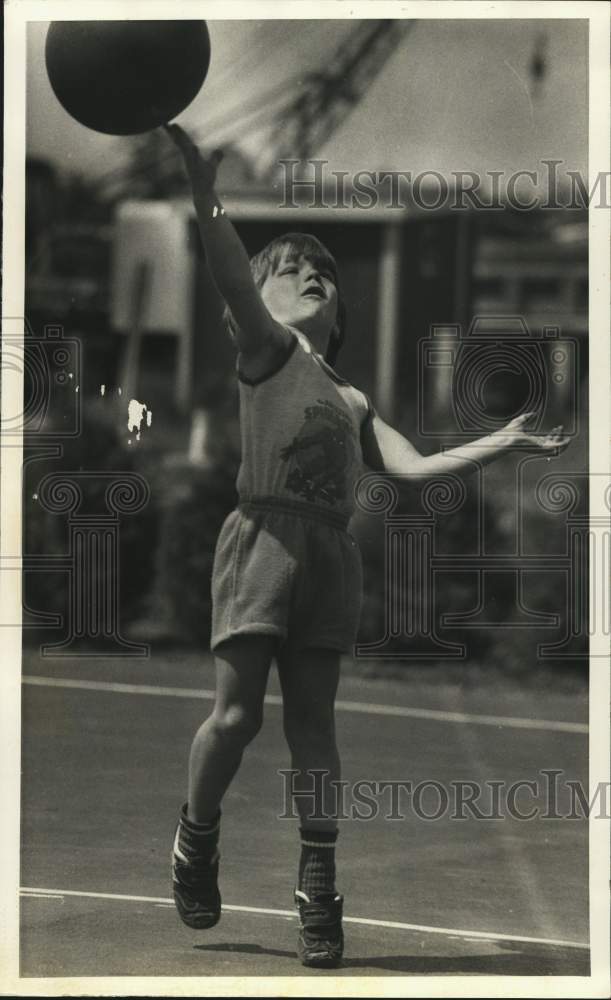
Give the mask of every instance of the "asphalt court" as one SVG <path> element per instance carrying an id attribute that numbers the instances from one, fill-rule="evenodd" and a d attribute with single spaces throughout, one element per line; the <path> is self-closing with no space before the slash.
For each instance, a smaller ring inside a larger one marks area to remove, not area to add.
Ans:
<path id="1" fill-rule="evenodd" d="M 250 748 L 224 803 L 221 882 L 225 911 L 218 927 L 198 934 L 181 925 L 171 905 L 168 860 L 176 813 L 184 795 L 185 767 L 192 732 L 210 709 L 211 664 L 192 657 L 157 655 L 147 662 L 44 659 L 34 653 L 24 656 L 23 714 L 22 893 L 21 971 L 23 976 L 202 975 L 303 975 L 295 956 L 296 919 L 291 900 L 298 854 L 297 821 L 282 818 L 284 785 L 278 771 L 287 767 L 276 678 L 271 678 L 264 730 Z M 346 897 L 346 958 L 340 975 L 588 975 L 587 880 L 587 823 L 583 820 L 521 820 L 423 819 L 405 807 L 400 818 L 390 819 L 385 799 L 374 819 L 340 822 L 337 884 Z M 437 781 L 449 787 L 456 780 L 511 782 L 532 779 L 543 768 L 560 769 L 567 778 L 585 782 L 587 774 L 586 695 L 427 684 L 382 683 L 347 673 L 341 683 L 338 733 L 346 780 Z"/>

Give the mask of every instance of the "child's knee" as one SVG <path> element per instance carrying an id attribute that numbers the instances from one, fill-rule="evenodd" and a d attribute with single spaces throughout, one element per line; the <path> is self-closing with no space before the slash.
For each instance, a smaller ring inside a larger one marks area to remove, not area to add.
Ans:
<path id="1" fill-rule="evenodd" d="M 245 746 L 252 741 L 261 729 L 262 721 L 262 712 L 235 705 L 221 710 L 216 709 L 212 717 L 212 722 L 216 736 L 220 741 L 235 745 Z"/>

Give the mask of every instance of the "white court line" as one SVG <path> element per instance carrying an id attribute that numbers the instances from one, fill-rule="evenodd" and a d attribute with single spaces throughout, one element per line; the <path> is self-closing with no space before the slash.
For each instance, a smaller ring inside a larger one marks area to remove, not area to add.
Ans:
<path id="1" fill-rule="evenodd" d="M 368 926 L 481 940 L 504 941 L 588 950 L 589 944 L 569 940 L 541 938 L 482 931 L 465 930 L 374 919 L 344 916 L 344 922 Z M 131 902 L 142 902 L 173 907 L 173 900 L 169 898 L 57 889 L 21 887 L 20 892 L 24 897 L 51 896 L 65 896 Z M 225 911 L 296 918 L 296 911 L 267 908 L 224 904 L 221 909 Z"/>
<path id="2" fill-rule="evenodd" d="M 335 704 L 336 711 L 407 718 L 416 718 L 444 722 L 481 725 L 582 734 L 588 734 L 588 725 L 584 723 L 479 714 L 472 714 L 390 705 L 338 700 Z M 212 690 L 124 683 L 95 681 L 39 676 L 24 676 L 22 680 L 24 684 L 63 688 L 99 691 L 122 694 L 135 694 L 192 699 L 214 700 L 215 694 Z M 277 695 L 265 695 L 265 703 L 269 705 L 282 705 L 282 698 Z"/>

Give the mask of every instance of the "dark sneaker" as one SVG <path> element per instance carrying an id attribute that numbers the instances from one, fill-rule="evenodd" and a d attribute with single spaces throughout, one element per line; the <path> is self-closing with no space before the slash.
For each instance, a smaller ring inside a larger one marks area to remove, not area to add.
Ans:
<path id="1" fill-rule="evenodd" d="M 217 924 L 221 915 L 221 898 L 218 886 L 219 854 L 216 848 L 211 858 L 209 851 L 204 855 L 197 852 L 197 835 L 193 835 L 186 827 L 181 816 L 176 832 L 172 854 L 172 878 L 174 902 L 180 917 L 187 926 L 198 930 L 210 928 Z"/>
<path id="2" fill-rule="evenodd" d="M 295 902 L 299 912 L 300 926 L 298 944 L 298 954 L 303 966 L 322 968 L 335 968 L 341 964 L 344 943 L 342 925 L 343 896 L 332 893 L 321 894 L 311 901 L 303 891 L 295 890 Z"/>

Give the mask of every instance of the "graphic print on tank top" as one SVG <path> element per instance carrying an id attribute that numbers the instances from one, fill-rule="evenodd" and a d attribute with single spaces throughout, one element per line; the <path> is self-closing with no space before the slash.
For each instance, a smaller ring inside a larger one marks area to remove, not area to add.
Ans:
<path id="1" fill-rule="evenodd" d="M 292 442 L 281 450 L 280 457 L 288 464 L 285 488 L 302 499 L 311 502 L 321 501 L 334 505 L 346 499 L 348 475 L 356 458 L 353 426 L 343 411 L 328 401 L 318 400 L 316 404 L 305 408 L 303 425 Z"/>

